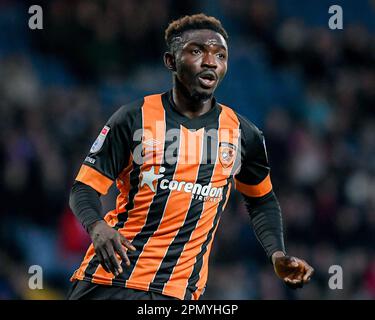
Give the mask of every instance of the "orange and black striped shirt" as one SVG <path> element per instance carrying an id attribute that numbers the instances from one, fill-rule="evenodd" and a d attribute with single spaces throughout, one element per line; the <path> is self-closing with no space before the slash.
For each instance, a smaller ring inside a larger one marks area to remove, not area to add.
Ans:
<path id="1" fill-rule="evenodd" d="M 119 192 L 115 209 L 105 215 L 106 222 L 125 236 L 136 248 L 135 252 L 128 251 L 131 266 L 118 276 L 106 272 L 100 264 L 92 244 L 88 250 L 81 265 L 71 278 L 105 285 L 124 286 L 130 288 L 156 292 L 182 299 L 198 299 L 205 287 L 208 275 L 208 261 L 213 241 L 221 215 L 227 204 L 232 184 L 242 193 L 250 197 L 262 197 L 272 191 L 268 161 L 262 133 L 250 122 L 226 106 L 215 102 L 210 111 L 197 118 L 189 119 L 175 109 L 170 92 L 152 95 L 134 103 L 121 107 L 109 120 L 100 133 L 81 167 L 76 180 L 90 186 L 101 194 L 106 194 L 115 180 Z"/>

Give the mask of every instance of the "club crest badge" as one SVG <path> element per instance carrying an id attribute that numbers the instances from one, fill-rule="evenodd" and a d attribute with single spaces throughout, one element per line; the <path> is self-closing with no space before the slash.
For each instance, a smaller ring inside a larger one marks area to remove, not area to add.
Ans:
<path id="1" fill-rule="evenodd" d="M 97 138 L 93 144 L 90 150 L 90 153 L 97 153 L 101 149 L 103 145 L 107 135 L 110 129 L 110 127 L 106 126 L 104 126 Z"/>
<path id="2" fill-rule="evenodd" d="M 220 162 L 224 168 L 228 168 L 232 166 L 234 162 L 236 153 L 236 146 L 230 143 L 224 142 L 220 142 L 219 149 L 219 158 Z"/>

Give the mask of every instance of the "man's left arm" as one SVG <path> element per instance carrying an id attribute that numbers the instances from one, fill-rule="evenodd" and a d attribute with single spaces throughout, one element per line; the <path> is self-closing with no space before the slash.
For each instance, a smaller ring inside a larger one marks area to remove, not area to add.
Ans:
<path id="1" fill-rule="evenodd" d="M 285 250 L 282 219 L 280 207 L 275 194 L 273 191 L 261 197 L 250 197 L 243 194 L 245 205 L 249 214 L 254 231 L 256 236 L 271 262 L 272 262 L 272 255 L 276 252 L 281 252 L 285 254 Z"/>
<path id="2" fill-rule="evenodd" d="M 313 272 L 313 268 L 303 260 L 286 254 L 284 242 L 282 216 L 280 206 L 276 196 L 273 190 L 270 175 L 270 170 L 264 138 L 262 132 L 247 120 L 240 116 L 241 140 L 241 164 L 240 168 L 234 177 L 235 185 L 236 189 L 241 192 L 245 199 L 245 203 L 250 216 L 252 225 L 257 238 L 261 244 L 273 265 L 276 274 L 280 278 L 289 286 L 293 288 L 302 287 L 305 283 L 309 282 Z"/>
<path id="3" fill-rule="evenodd" d="M 245 204 L 250 216 L 251 222 L 255 233 L 258 240 L 261 244 L 273 265 L 276 274 L 280 278 L 291 288 L 299 288 L 309 282 L 314 270 L 306 261 L 294 257 L 288 256 L 287 257 L 284 242 L 282 216 L 279 204 L 276 196 L 272 190 L 267 195 L 258 198 L 250 197 L 243 195 L 245 200 Z"/>

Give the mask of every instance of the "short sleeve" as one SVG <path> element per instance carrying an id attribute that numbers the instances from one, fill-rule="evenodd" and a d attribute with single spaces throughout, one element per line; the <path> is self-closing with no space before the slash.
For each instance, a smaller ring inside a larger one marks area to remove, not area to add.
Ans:
<path id="1" fill-rule="evenodd" d="M 240 116 L 239 115 L 241 134 L 241 165 L 239 171 L 234 175 L 235 188 L 248 197 L 261 197 L 272 191 L 272 185 L 270 175 L 270 168 L 267 155 L 266 146 L 263 134 L 256 126 L 246 119 Z"/>
<path id="2" fill-rule="evenodd" d="M 105 194 L 121 172 L 128 164 L 131 153 L 131 121 L 131 117 L 127 117 L 127 106 L 123 106 L 113 114 L 104 126 L 100 131 L 96 139 L 93 143 L 77 175 L 76 180 L 90 186 L 100 193 Z"/>

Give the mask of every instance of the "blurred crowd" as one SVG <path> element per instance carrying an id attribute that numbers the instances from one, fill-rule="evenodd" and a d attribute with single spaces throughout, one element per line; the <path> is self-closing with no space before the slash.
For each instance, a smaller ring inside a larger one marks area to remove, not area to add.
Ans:
<path id="1" fill-rule="evenodd" d="M 69 285 L 69 277 L 78 266 L 89 243 L 89 238 L 68 207 L 69 191 L 80 164 L 107 118 L 121 105 L 145 95 L 169 90 L 172 78 L 161 62 L 164 49 L 163 33 L 169 21 L 182 15 L 202 11 L 220 18 L 230 35 L 229 71 L 217 94 L 219 101 L 231 106 L 254 122 L 264 132 L 272 169 L 272 181 L 283 211 L 286 245 L 289 254 L 303 258 L 315 268 L 315 277 L 304 290 L 293 291 L 286 288 L 274 275 L 272 267 L 252 232 L 249 218 L 239 193 L 234 192 L 221 221 L 211 254 L 208 285 L 202 299 L 375 299 L 375 109 L 375 1 L 341 1 L 344 12 L 344 30 L 330 30 L 327 26 L 329 1 L 306 1 L 304 5 L 295 0 L 241 0 L 199 1 L 143 0 L 73 1 L 51 0 L 44 4 L 44 30 L 31 31 L 27 27 L 29 1 L 0 1 L 0 151 L 0 299 L 63 299 Z M 29 268 L 32 264 L 43 266 L 44 291 L 28 289 Z M 343 270 L 343 290 L 331 290 L 328 285 L 331 265 L 340 265 Z M 113 187 L 109 196 L 102 199 L 105 211 L 113 208 L 116 191 Z"/>

